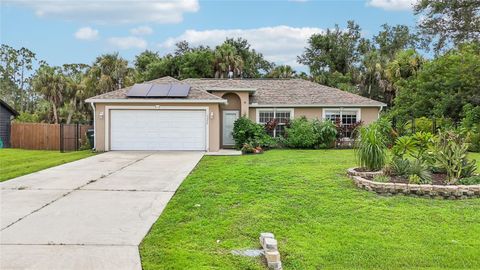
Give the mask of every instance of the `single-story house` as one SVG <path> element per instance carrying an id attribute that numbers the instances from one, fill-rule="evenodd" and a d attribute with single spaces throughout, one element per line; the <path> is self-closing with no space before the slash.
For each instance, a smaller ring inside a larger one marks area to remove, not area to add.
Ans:
<path id="1" fill-rule="evenodd" d="M 305 116 L 310 119 L 339 119 L 343 125 L 349 125 L 361 121 L 366 124 L 375 121 L 386 104 L 361 96 L 301 79 L 187 79 L 180 81 L 168 76 L 89 98 L 85 101 L 91 103 L 94 113 L 95 147 L 98 151 L 121 150 L 197 150 L 214 152 L 222 148 L 228 148 L 233 146 L 232 130 L 234 121 L 241 116 L 246 116 L 255 122 L 263 124 L 273 119 L 280 120 L 278 126 L 271 132 L 271 136 L 281 136 L 284 131 L 284 120 Z"/>
<path id="2" fill-rule="evenodd" d="M 10 139 L 11 121 L 14 117 L 19 115 L 19 113 L 10 106 L 7 103 L 0 99 L 0 138 L 1 142 L 0 145 L 3 145 L 3 147 L 10 147 Z"/>

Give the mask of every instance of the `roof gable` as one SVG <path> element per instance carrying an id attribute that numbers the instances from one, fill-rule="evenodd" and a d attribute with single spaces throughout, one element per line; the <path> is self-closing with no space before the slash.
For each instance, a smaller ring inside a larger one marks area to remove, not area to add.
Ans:
<path id="1" fill-rule="evenodd" d="M 4 101 L 0 99 L 0 106 L 4 107 L 7 111 L 9 111 L 12 115 L 17 116 L 19 115 L 19 113 L 5 102 Z"/>

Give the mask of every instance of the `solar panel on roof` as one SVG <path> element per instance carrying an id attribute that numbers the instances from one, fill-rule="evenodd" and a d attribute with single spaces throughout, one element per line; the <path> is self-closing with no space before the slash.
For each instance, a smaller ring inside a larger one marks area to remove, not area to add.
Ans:
<path id="1" fill-rule="evenodd" d="M 171 85 L 169 84 L 153 84 L 150 90 L 147 95 L 147 97 L 164 97 L 168 96 L 169 90 L 171 89 Z"/>
<path id="2" fill-rule="evenodd" d="M 152 86 L 152 84 L 134 84 L 131 89 L 127 92 L 127 96 L 130 97 L 146 97 Z"/>
<path id="3" fill-rule="evenodd" d="M 133 85 L 131 89 L 127 93 L 127 97 L 143 97 L 147 98 L 164 97 L 187 97 L 190 90 L 190 85 L 184 84 L 156 84 L 142 83 Z"/>
<path id="4" fill-rule="evenodd" d="M 190 85 L 184 84 L 172 84 L 172 86 L 168 94 L 168 97 L 187 97 L 190 90 Z"/>

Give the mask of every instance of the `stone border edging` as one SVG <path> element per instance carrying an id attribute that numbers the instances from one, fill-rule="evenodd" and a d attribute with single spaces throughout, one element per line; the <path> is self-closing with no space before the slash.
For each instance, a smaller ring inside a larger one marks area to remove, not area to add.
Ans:
<path id="1" fill-rule="evenodd" d="M 349 176 L 354 182 L 357 187 L 369 191 L 373 191 L 379 194 L 388 195 L 401 194 L 406 195 L 428 197 L 428 198 L 451 199 L 463 199 L 480 197 L 480 185 L 440 185 L 418 184 L 392 183 L 375 182 L 364 178 L 367 172 L 357 172 L 352 168 L 347 171 Z M 379 172 L 373 172 L 374 174 L 379 174 Z"/>

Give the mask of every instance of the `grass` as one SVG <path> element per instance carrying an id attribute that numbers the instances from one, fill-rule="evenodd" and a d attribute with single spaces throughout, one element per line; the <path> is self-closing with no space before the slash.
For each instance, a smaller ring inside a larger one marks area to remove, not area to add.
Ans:
<path id="1" fill-rule="evenodd" d="M 277 236 L 284 269 L 480 269 L 480 198 L 456 201 L 427 199 L 401 196 L 383 197 L 373 193 L 357 189 L 345 175 L 345 170 L 356 163 L 352 150 L 273 150 L 261 155 L 230 157 L 206 156 L 183 183 L 140 246 L 143 269 L 266 269 L 259 259 L 230 255 L 233 249 L 259 248 L 258 237 L 261 232 L 272 232 Z"/>
<path id="2" fill-rule="evenodd" d="M 58 151 L 30 150 L 16 149 L 0 149 L 0 182 L 20 176 L 42 170 L 51 167 L 77 160 L 94 155 L 91 151 L 81 151 L 62 153 Z"/>

